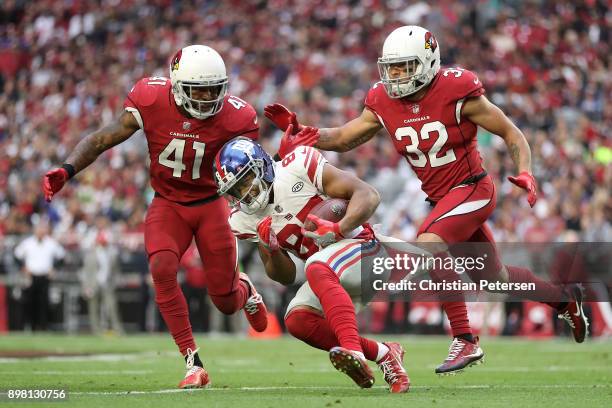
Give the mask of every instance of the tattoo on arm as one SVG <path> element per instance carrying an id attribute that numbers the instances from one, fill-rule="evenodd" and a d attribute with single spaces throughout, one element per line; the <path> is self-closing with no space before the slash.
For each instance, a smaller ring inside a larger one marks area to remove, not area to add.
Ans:
<path id="1" fill-rule="evenodd" d="M 324 148 L 324 147 L 329 145 L 329 143 L 333 140 L 328 129 L 324 128 L 319 130 L 320 137 L 316 145 L 317 147 Z"/>
<path id="2" fill-rule="evenodd" d="M 80 141 L 65 161 L 73 166 L 77 173 L 93 163 L 100 154 L 130 137 L 138 128 L 132 115 L 124 113 L 116 123 L 111 124 L 88 135 Z"/>
<path id="3" fill-rule="evenodd" d="M 347 142 L 347 146 L 349 150 L 354 148 L 368 141 L 372 136 L 371 134 L 367 133 Z"/>
<path id="4" fill-rule="evenodd" d="M 336 129 L 329 129 L 325 128 L 319 130 L 320 137 L 315 146 L 323 150 L 329 150 L 341 152 L 348 151 L 370 140 L 376 132 L 367 132 L 345 142 L 340 141 L 340 132 Z"/>
<path id="5" fill-rule="evenodd" d="M 511 157 L 513 161 L 517 166 L 520 165 L 520 150 L 519 146 L 516 143 L 512 142 L 509 145 L 509 149 Z"/>

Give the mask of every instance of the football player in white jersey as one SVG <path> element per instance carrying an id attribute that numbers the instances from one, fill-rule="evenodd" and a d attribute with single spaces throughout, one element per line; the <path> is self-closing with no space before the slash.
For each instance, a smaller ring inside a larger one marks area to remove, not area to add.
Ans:
<path id="1" fill-rule="evenodd" d="M 216 156 L 214 170 L 219 193 L 229 198 L 236 207 L 230 218 L 230 225 L 237 238 L 258 242 L 260 255 L 269 277 L 285 285 L 295 281 L 296 267 L 288 252 L 305 261 L 305 274 L 307 279 L 289 305 L 285 317 L 286 327 L 293 336 L 314 347 L 329 351 L 330 359 L 336 369 L 345 373 L 363 388 L 370 388 L 375 380 L 366 360 L 375 361 L 382 371 L 392 393 L 407 392 L 411 383 L 402 364 L 404 351 L 399 343 L 380 343 L 361 337 L 358 332 L 353 301 L 361 303 L 361 258 L 384 254 L 384 248 L 374 237 L 373 231 L 366 222 L 378 206 L 380 198 L 375 189 L 353 175 L 330 165 L 315 148 L 300 146 L 287 155 L 279 162 L 274 162 L 258 143 L 246 138 L 237 138 L 225 144 Z M 337 223 L 321 219 L 309 213 L 316 205 L 330 198 L 341 198 L 349 201 L 344 217 Z M 303 224 L 308 220 L 315 224 L 311 231 L 306 231 Z M 305 128 L 302 132 L 317 132 L 311 128 Z"/>

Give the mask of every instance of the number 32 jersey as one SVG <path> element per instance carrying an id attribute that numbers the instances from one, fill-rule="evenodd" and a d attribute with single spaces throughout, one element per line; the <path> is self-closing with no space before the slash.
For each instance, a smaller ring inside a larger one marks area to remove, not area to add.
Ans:
<path id="1" fill-rule="evenodd" d="M 460 68 L 447 68 L 440 71 L 433 80 L 424 97 L 419 101 L 409 101 L 405 99 L 394 99 L 389 97 L 381 83 L 375 84 L 368 92 L 364 105 L 376 115 L 389 134 L 398 153 L 405 157 L 422 183 L 422 189 L 433 202 L 439 201 L 451 189 L 469 177 L 483 173 L 482 159 L 477 148 L 477 126 L 460 115 L 465 98 L 476 97 L 484 94 L 484 88 L 474 73 Z"/>
<path id="2" fill-rule="evenodd" d="M 150 172 L 151 184 L 156 193 L 169 200 L 177 202 L 190 202 L 214 196 L 217 190 L 212 172 L 214 158 L 219 149 L 228 141 L 240 135 L 257 139 L 259 129 L 256 113 L 252 106 L 237 97 L 229 95 L 225 97 L 222 109 L 214 116 L 201 120 L 185 116 L 180 112 L 172 94 L 170 79 L 163 77 L 142 78 L 130 91 L 124 103 L 124 108 L 134 115 L 146 136 L 150 158 Z"/>

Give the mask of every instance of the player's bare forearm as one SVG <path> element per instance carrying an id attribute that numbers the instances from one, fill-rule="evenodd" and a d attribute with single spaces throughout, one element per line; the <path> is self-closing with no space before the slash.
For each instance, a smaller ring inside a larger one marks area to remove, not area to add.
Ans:
<path id="1" fill-rule="evenodd" d="M 339 142 L 340 132 L 340 128 L 323 128 L 318 130 L 320 135 L 319 139 L 315 145 L 316 148 L 327 151 L 343 151 Z"/>
<path id="2" fill-rule="evenodd" d="M 95 161 L 100 154 L 127 139 L 140 128 L 132 113 L 124 112 L 117 121 L 98 130 L 88 135 L 79 142 L 66 160 L 66 163 L 71 164 L 77 173 L 85 168 Z"/>
<path id="3" fill-rule="evenodd" d="M 294 283 L 296 275 L 296 268 L 294 262 L 287 254 L 287 253 L 281 250 L 272 252 L 260 245 L 259 246 L 259 252 L 267 275 L 271 279 L 284 285 L 289 285 Z"/>
<path id="4" fill-rule="evenodd" d="M 332 128 L 324 128 L 319 130 L 320 137 L 315 147 L 324 150 L 342 152 L 349 151 L 368 141 L 380 130 L 381 126 L 375 116 L 368 109 L 364 109 L 361 115 L 340 127 Z"/>
<path id="5" fill-rule="evenodd" d="M 349 202 L 345 216 L 339 222 L 340 232 L 345 235 L 367 221 L 375 211 L 380 202 L 380 197 L 375 188 L 361 180 L 352 174 L 339 169 L 328 164 L 324 166 L 323 175 L 323 189 L 325 194 L 332 198 L 339 198 L 349 200 Z"/>
<path id="6" fill-rule="evenodd" d="M 504 113 L 484 96 L 467 99 L 462 110 L 462 115 L 475 124 L 503 138 L 507 146 L 512 159 L 517 167 L 519 173 L 524 171 L 531 172 L 531 153 L 529 145 L 524 135 Z"/>
<path id="7" fill-rule="evenodd" d="M 517 168 L 519 173 L 526 172 L 531 173 L 531 151 L 528 143 L 525 137 L 520 130 L 516 129 L 516 132 L 511 132 L 503 137 L 511 157 Z"/>
<path id="8" fill-rule="evenodd" d="M 380 197 L 377 191 L 372 187 L 364 183 L 367 188 L 359 189 L 355 191 L 349 201 L 346 213 L 342 220 L 339 221 L 340 232 L 345 235 L 356 228 L 369 220 L 369 219 L 374 213 L 380 202 Z"/>

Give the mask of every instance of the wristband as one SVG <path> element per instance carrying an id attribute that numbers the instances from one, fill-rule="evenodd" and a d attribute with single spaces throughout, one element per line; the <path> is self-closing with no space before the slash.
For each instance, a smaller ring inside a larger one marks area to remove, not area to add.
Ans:
<path id="1" fill-rule="evenodd" d="M 62 168 L 68 173 L 68 179 L 71 179 L 76 173 L 76 172 L 73 165 L 67 163 L 63 163 L 61 167 Z"/>
<path id="2" fill-rule="evenodd" d="M 281 161 L 282 159 L 278 153 L 277 153 L 273 156 L 273 160 L 276 162 Z"/>

